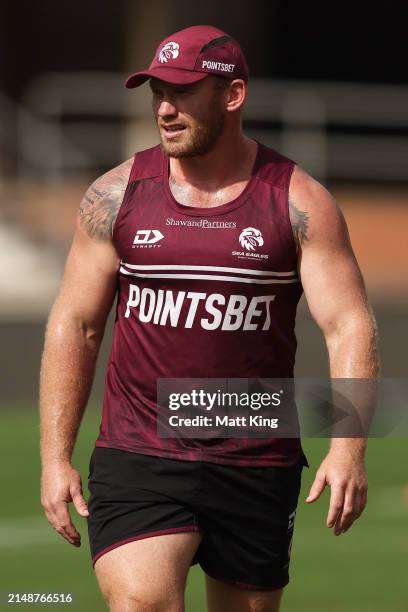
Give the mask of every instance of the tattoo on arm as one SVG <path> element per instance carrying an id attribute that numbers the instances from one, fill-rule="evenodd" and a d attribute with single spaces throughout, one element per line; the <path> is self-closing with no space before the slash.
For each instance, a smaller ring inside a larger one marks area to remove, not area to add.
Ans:
<path id="1" fill-rule="evenodd" d="M 130 169 L 129 163 L 126 163 L 96 180 L 87 191 L 81 203 L 79 210 L 80 223 L 90 237 L 98 241 L 109 241 L 112 237 L 113 226 L 122 203 L 128 180 Z"/>
<path id="2" fill-rule="evenodd" d="M 308 240 L 308 234 L 309 216 L 306 212 L 299 210 L 291 199 L 289 199 L 289 209 L 290 219 L 292 227 L 294 237 L 296 242 L 299 247 Z"/>

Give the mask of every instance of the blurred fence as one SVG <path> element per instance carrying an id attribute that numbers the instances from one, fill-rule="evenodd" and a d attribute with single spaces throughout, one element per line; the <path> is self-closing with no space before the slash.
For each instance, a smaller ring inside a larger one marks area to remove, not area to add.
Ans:
<path id="1" fill-rule="evenodd" d="M 293 158 L 320 179 L 336 179 L 407 181 L 408 139 L 408 87 L 365 84 L 300 81 L 283 81 L 253 78 L 250 82 L 249 93 L 244 116 L 247 133 Z M 13 148 L 18 161 L 18 175 L 23 176 L 37 174 L 51 179 L 60 178 L 68 173 L 96 167 L 110 167 L 116 165 L 126 151 L 131 152 L 157 142 L 157 137 L 150 110 L 150 90 L 145 86 L 131 93 L 123 87 L 124 75 L 117 73 L 85 72 L 44 73 L 31 82 L 25 91 L 19 106 L 15 108 L 2 97 L 0 101 L 3 129 L 0 133 L 3 147 Z M 8 128 L 15 121 L 17 138 L 11 140 Z"/>

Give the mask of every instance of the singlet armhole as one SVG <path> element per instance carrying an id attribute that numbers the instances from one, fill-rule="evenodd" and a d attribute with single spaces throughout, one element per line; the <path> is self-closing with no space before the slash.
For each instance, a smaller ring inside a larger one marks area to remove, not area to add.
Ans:
<path id="1" fill-rule="evenodd" d="M 289 193 L 290 189 L 291 180 L 296 166 L 298 165 L 293 160 L 288 170 L 286 179 L 285 184 L 285 191 L 287 200 L 284 211 L 286 223 L 289 230 L 293 246 L 293 249 L 296 261 L 296 269 L 298 269 L 298 264 L 299 256 L 297 247 L 294 235 L 291 221 L 290 216 L 290 202 L 289 204 L 290 197 Z"/>
<path id="2" fill-rule="evenodd" d="M 119 219 L 123 214 L 124 210 L 126 207 L 126 201 L 127 203 L 129 189 L 132 182 L 132 176 L 134 172 L 134 167 L 136 162 L 137 152 L 133 157 L 132 165 L 130 171 L 126 187 L 124 191 L 123 197 L 117 214 L 112 227 L 112 240 L 115 245 L 115 239 L 118 227 L 118 223 Z"/>

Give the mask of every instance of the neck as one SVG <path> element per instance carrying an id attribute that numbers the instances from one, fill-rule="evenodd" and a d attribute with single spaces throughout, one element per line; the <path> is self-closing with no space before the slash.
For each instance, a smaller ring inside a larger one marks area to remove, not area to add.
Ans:
<path id="1" fill-rule="evenodd" d="M 240 132 L 233 134 L 222 134 L 214 149 L 204 155 L 190 158 L 170 158 L 170 174 L 173 180 L 178 183 L 187 183 L 196 188 L 205 191 L 214 191 L 233 182 L 248 179 L 250 175 L 255 159 L 258 145 Z"/>

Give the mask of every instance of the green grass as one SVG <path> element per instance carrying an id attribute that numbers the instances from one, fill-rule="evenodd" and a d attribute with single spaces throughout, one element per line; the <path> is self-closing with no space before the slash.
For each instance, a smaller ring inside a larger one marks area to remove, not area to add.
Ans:
<path id="1" fill-rule="evenodd" d="M 310 471 L 305 468 L 295 531 L 291 568 L 291 582 L 284 595 L 282 612 L 384 612 L 406 612 L 408 608 L 408 493 L 404 493 L 404 486 L 408 481 L 407 440 L 390 438 L 371 440 L 367 460 L 370 481 L 368 509 L 347 534 L 336 538 L 325 526 L 328 501 L 328 492 L 317 502 L 309 507 L 304 501 L 318 465 L 328 445 L 327 440 L 304 440 L 304 447 L 311 465 Z M 98 590 L 91 564 L 85 522 L 75 514 L 74 520 L 82 535 L 83 546 L 75 550 L 50 528 L 42 514 L 39 498 L 38 426 L 35 412 L 16 408 L 3 410 L 1 418 L 0 450 L 2 497 L 0 515 L 0 592 L 20 591 L 74 593 L 76 611 L 106 610 Z M 86 482 L 89 458 L 98 429 L 99 415 L 90 409 L 84 420 L 73 460 Z M 200 569 L 196 565 L 190 572 L 186 597 L 186 612 L 201 612 L 205 610 L 204 579 Z M 26 605 L 25 608 L 46 609 L 50 607 Z"/>

